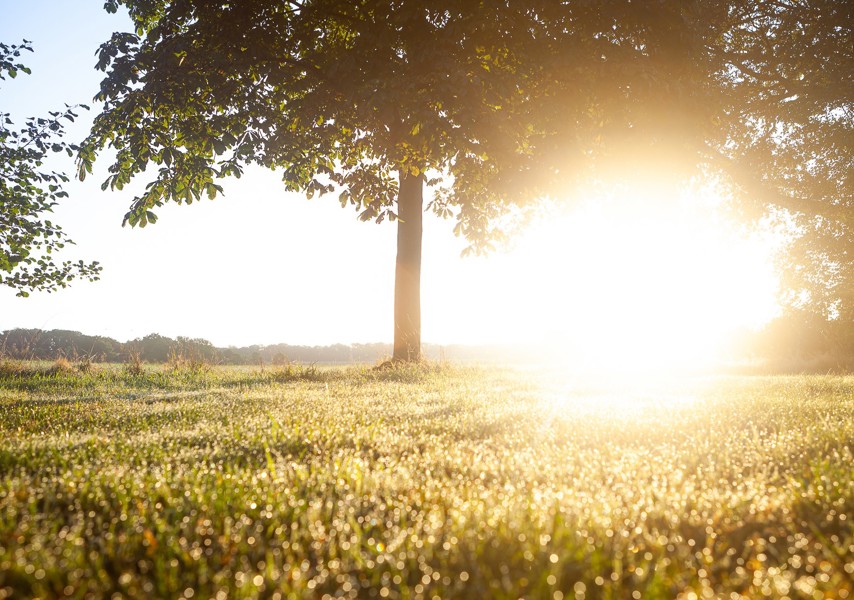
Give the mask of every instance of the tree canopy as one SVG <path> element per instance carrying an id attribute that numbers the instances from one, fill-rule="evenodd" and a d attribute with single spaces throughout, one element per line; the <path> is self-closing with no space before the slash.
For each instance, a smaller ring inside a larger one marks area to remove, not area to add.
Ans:
<path id="1" fill-rule="evenodd" d="M 484 4 L 452 0 L 362 1 L 336 0 L 209 2 L 202 0 L 108 0 L 107 10 L 127 7 L 137 31 L 116 34 L 99 49 L 98 67 L 107 73 L 97 98 L 105 104 L 79 154 L 79 176 L 90 173 L 97 153 L 110 146 L 117 151 L 105 186 L 120 189 L 153 164 L 157 167 L 145 191 L 134 200 L 124 220 L 140 227 L 156 220 L 155 208 L 168 201 L 187 203 L 221 193 L 220 177 L 239 176 L 248 163 L 280 170 L 286 189 L 316 194 L 336 193 L 342 205 L 354 205 L 363 220 L 399 218 L 397 289 L 407 280 L 402 306 L 416 303 L 419 292 L 421 191 L 425 183 L 435 186 L 431 209 L 457 219 L 456 231 L 482 250 L 498 235 L 498 218 L 543 196 L 557 197 L 610 178 L 655 173 L 716 180 L 732 192 L 733 205 L 748 214 L 784 217 L 803 234 L 804 253 L 790 263 L 813 274 L 833 272 L 823 290 L 850 275 L 851 225 L 852 55 L 851 6 L 842 0 L 604 2 L 600 3 L 506 0 Z M 420 313 L 396 304 L 396 324 L 420 321 Z M 404 346 L 417 355 L 421 327 L 412 327 Z"/>
<path id="2" fill-rule="evenodd" d="M 27 119 L 24 128 L 15 129 L 10 114 L 0 112 L 0 284 L 16 289 L 19 296 L 28 296 L 31 291 L 40 290 L 49 292 L 66 286 L 77 277 L 84 277 L 94 281 L 102 269 L 97 262 L 88 263 L 55 260 L 55 254 L 67 244 L 73 243 L 65 234 L 59 225 L 46 218 L 59 199 L 68 197 L 61 185 L 69 180 L 63 173 L 43 170 L 43 163 L 51 153 L 66 153 L 72 157 L 78 146 L 60 141 L 64 129 L 62 121 L 72 121 L 76 118 L 75 108 L 66 106 L 65 110 L 52 112 L 48 117 L 34 117 Z M 0 44 L 0 80 L 13 79 L 20 73 L 30 74 L 30 69 L 18 61 L 22 51 L 33 51 L 27 41 L 20 45 Z"/>
<path id="3" fill-rule="evenodd" d="M 125 221 L 145 225 L 163 201 L 189 202 L 220 193 L 217 177 L 240 174 L 246 163 L 281 169 L 286 188 L 312 195 L 337 191 L 341 203 L 355 206 L 364 220 L 394 217 L 398 183 L 395 171 L 416 177 L 429 173 L 454 175 L 462 163 L 488 164 L 493 155 L 518 164 L 532 128 L 519 115 L 529 111 L 521 84 L 528 73 L 539 69 L 537 57 L 519 54 L 547 50 L 551 39 L 538 46 L 534 35 L 537 15 L 531 2 L 508 3 L 497 11 L 457 2 L 350 2 L 339 0 L 312 2 L 125 2 L 138 28 L 137 33 L 118 33 L 100 49 L 98 68 L 109 71 L 97 98 L 106 104 L 80 157 L 81 175 L 90 171 L 95 151 L 109 145 L 119 151 L 105 187 L 121 188 L 153 162 L 160 167 L 148 190 L 134 201 Z M 477 181 L 460 181 L 451 199 L 455 207 L 474 211 L 476 204 L 462 199 L 481 189 Z M 477 235 L 476 214 L 462 212 L 468 234 Z"/>
<path id="4" fill-rule="evenodd" d="M 841 318 L 854 324 L 854 185 L 851 180 L 854 167 L 854 8 L 849 2 L 830 0 L 811 0 L 804 2 L 764 2 L 745 4 L 736 14 L 736 25 L 720 44 L 723 58 L 722 82 L 731 100 L 724 123 L 726 136 L 717 142 L 716 149 L 727 161 L 726 170 L 746 198 L 765 207 L 767 213 L 786 223 L 796 240 L 782 260 L 787 301 L 796 307 L 808 307 L 827 318 Z"/>

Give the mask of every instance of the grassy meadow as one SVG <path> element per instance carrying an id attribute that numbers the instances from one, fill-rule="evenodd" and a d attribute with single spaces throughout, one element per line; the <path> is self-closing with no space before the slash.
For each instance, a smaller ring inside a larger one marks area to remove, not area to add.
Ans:
<path id="1" fill-rule="evenodd" d="M 846 598 L 854 596 L 854 376 L 720 378 L 600 386 L 528 372 L 447 366 L 325 369 L 307 367 L 235 368 L 21 364 L 5 361 L 0 372 L 0 598 L 543 598 Z"/>

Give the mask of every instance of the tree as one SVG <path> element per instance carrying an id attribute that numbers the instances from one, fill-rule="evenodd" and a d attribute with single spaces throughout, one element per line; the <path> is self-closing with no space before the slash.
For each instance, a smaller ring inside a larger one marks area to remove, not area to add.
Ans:
<path id="1" fill-rule="evenodd" d="M 168 201 L 187 203 L 221 193 L 217 178 L 239 175 L 248 163 L 282 170 L 285 187 L 312 195 L 336 192 L 342 205 L 354 205 L 363 220 L 397 219 L 398 235 L 395 293 L 395 360 L 411 360 L 420 357 L 420 260 L 424 186 L 439 184 L 429 205 L 436 213 L 457 218 L 456 230 L 481 251 L 500 235 L 500 217 L 540 197 L 589 186 L 613 176 L 637 176 L 651 170 L 677 173 L 680 180 L 700 175 L 728 181 L 740 206 L 833 220 L 850 241 L 849 205 L 832 190 L 818 199 L 814 195 L 819 176 L 796 175 L 798 166 L 820 157 L 822 144 L 832 138 L 843 144 L 851 123 L 849 87 L 826 82 L 826 72 L 850 81 L 850 10 L 842 0 L 760 1 L 559 3 L 545 0 L 504 0 L 483 5 L 452 0 L 302 0 L 211 2 L 200 0 L 108 0 L 108 11 L 127 6 L 137 32 L 116 34 L 100 49 L 98 67 L 107 73 L 98 96 L 105 104 L 79 154 L 80 177 L 90 172 L 97 153 L 109 146 L 117 152 L 104 187 L 120 189 L 154 162 L 158 172 L 124 217 L 127 224 L 144 226 L 158 218 L 152 210 Z M 835 182 L 851 153 L 834 153 Z"/>
<path id="2" fill-rule="evenodd" d="M 175 350 L 177 344 L 176 340 L 153 333 L 142 338 L 134 340 L 127 344 L 140 353 L 140 359 L 152 362 L 166 362 L 169 358 L 170 354 Z"/>
<path id="3" fill-rule="evenodd" d="M 749 223 L 770 218 L 786 228 L 796 241 L 780 259 L 785 274 L 786 297 L 794 306 L 808 304 L 826 317 L 845 319 L 854 326 L 854 197 L 852 190 L 854 127 L 854 4 L 841 0 L 753 0 L 704 2 L 607 2 L 579 11 L 563 12 L 564 29 L 586 30 L 582 37 L 599 39 L 600 76 L 581 95 L 603 123 L 599 130 L 582 134 L 581 150 L 589 156 L 594 178 L 674 172 L 678 179 L 698 178 L 716 182 L 730 194 L 730 207 Z M 557 106 L 569 106 L 578 95 L 577 71 L 561 68 L 549 88 Z M 559 142 L 571 138 L 573 131 L 558 131 Z M 539 129 L 556 131 L 553 125 L 544 122 Z"/>
<path id="4" fill-rule="evenodd" d="M 59 140 L 63 133 L 63 120 L 75 121 L 75 108 L 66 106 L 64 111 L 51 112 L 49 118 L 29 118 L 21 130 L 12 129 L 14 124 L 8 113 L 0 113 L 0 283 L 16 290 L 18 296 L 28 296 L 30 291 L 39 290 L 50 292 L 65 287 L 78 276 L 97 281 L 101 268 L 97 262 L 90 263 L 65 261 L 61 263 L 55 261 L 54 254 L 68 244 L 73 244 L 58 225 L 44 217 L 60 199 L 68 196 L 62 189 L 62 184 L 68 181 L 67 175 L 40 170 L 49 153 L 67 152 L 70 157 L 79 147 Z M 26 40 L 22 45 L 8 45 L 0 43 L 0 80 L 5 80 L 7 76 L 13 79 L 21 72 L 29 74 L 31 70 L 17 62 L 22 50 L 33 51 Z"/>
<path id="5" fill-rule="evenodd" d="M 222 191 L 215 178 L 240 174 L 244 165 L 252 163 L 283 170 L 284 187 L 313 195 L 337 191 L 342 205 L 353 204 L 363 220 L 398 220 L 398 252 L 396 261 L 394 355 L 395 360 L 417 360 L 420 356 L 420 283 L 423 188 L 437 174 L 452 174 L 459 155 L 513 154 L 527 132 L 508 117 L 518 108 L 524 61 L 508 50 L 507 39 L 529 36 L 532 8 L 511 2 L 494 12 L 456 2 L 353 2 L 342 0 L 221 3 L 125 1 L 138 32 L 116 34 L 101 48 L 98 67 L 109 72 L 97 97 L 106 104 L 80 154 L 80 176 L 90 171 L 96 152 L 110 145 L 118 152 L 105 186 L 120 189 L 152 162 L 159 166 L 157 175 L 127 213 L 125 223 L 143 226 L 157 219 L 152 209 L 169 200 L 190 203 L 204 195 L 212 198 Z M 467 206 L 463 221 L 481 219 L 477 204 L 457 197 L 433 204 L 438 212 L 449 213 L 453 206 Z M 110 11 L 120 3 L 107 2 Z"/>
<path id="6" fill-rule="evenodd" d="M 786 301 L 793 310 L 789 314 L 804 316 L 804 308 L 826 320 L 840 320 L 854 327 L 854 184 L 854 147 L 854 5 L 839 0 L 810 0 L 749 3 L 729 15 L 734 24 L 720 48 L 725 59 L 727 92 L 734 100 L 728 113 L 726 137 L 717 143 L 718 153 L 729 161 L 728 170 L 736 183 L 771 210 L 765 211 L 787 225 L 795 241 L 782 260 Z"/>

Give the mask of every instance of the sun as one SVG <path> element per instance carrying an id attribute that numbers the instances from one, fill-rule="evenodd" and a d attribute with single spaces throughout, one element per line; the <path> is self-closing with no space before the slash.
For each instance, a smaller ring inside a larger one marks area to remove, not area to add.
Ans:
<path id="1" fill-rule="evenodd" d="M 761 326 L 775 315 L 778 280 L 771 263 L 776 242 L 770 234 L 751 233 L 722 217 L 719 200 L 711 189 L 687 190 L 668 195 L 658 193 L 657 187 L 652 184 L 593 198 L 572 209 L 542 220 L 520 242 L 514 259 L 521 281 L 515 289 L 524 299 L 504 298 L 505 302 L 528 308 L 521 315 L 530 331 L 540 331 L 540 340 L 567 365 L 583 371 L 640 373 L 658 370 L 706 368 L 723 360 L 727 343 L 737 331 Z"/>

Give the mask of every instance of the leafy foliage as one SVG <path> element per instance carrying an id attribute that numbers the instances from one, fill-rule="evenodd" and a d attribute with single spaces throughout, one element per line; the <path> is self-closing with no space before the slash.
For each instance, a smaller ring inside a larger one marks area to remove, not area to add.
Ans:
<path id="1" fill-rule="evenodd" d="M 797 240 L 783 260 L 788 303 L 796 307 L 809 306 L 823 317 L 854 323 L 854 127 L 854 33 L 854 8 L 849 1 L 813 0 L 806 2 L 751 2 L 730 13 L 736 24 L 720 46 L 725 59 L 727 92 L 735 100 L 722 123 L 728 138 L 717 145 L 721 155 L 730 158 L 729 173 L 756 201 L 771 204 L 770 215 L 793 229 Z"/>
<path id="2" fill-rule="evenodd" d="M 459 3 L 357 3 L 329 0 L 317 2 L 255 2 L 215 5 L 190 2 L 124 2 L 137 24 L 137 33 L 118 33 L 101 48 L 98 67 L 108 72 L 98 97 L 106 104 L 80 154 L 80 175 L 88 173 L 97 150 L 110 145 L 118 151 L 105 187 L 120 189 L 152 162 L 159 166 L 156 176 L 125 217 L 126 223 L 144 225 L 157 216 L 152 210 L 167 200 L 186 204 L 223 191 L 214 180 L 227 175 L 239 176 L 249 162 L 282 169 L 284 187 L 312 196 L 337 191 L 341 205 L 354 205 L 363 220 L 394 218 L 398 183 L 393 172 L 422 178 L 427 172 L 454 174 L 455 165 L 466 156 L 514 155 L 528 134 L 524 126 L 509 119 L 523 99 L 518 88 L 532 62 L 514 54 L 513 38 L 526 38 L 536 16 L 531 6 L 514 3 L 489 11 Z M 439 213 L 450 214 L 462 201 L 462 195 L 434 204 Z M 465 222 L 473 224 L 478 219 L 473 196 Z M 466 196 L 483 190 L 477 179 L 465 186 Z M 472 225 L 460 231 L 479 237 Z"/>
<path id="3" fill-rule="evenodd" d="M 57 224 L 45 218 L 59 199 L 68 197 L 61 185 L 69 180 L 65 174 L 40 170 L 49 153 L 66 153 L 72 157 L 78 146 L 61 141 L 64 121 L 74 122 L 76 107 L 66 107 L 64 111 L 51 112 L 48 118 L 28 118 L 23 129 L 15 130 L 9 114 L 0 112 L 0 283 L 17 290 L 19 296 L 27 296 L 33 290 L 50 291 L 66 287 L 68 283 L 78 277 L 96 280 L 101 269 L 97 262 L 56 262 L 54 254 L 72 242 Z M 17 46 L 0 43 L 0 79 L 15 78 L 19 72 L 30 74 L 30 69 L 17 62 L 22 50 L 32 51 L 27 41 Z"/>
<path id="4" fill-rule="evenodd" d="M 285 187 L 311 195 L 336 193 L 342 205 L 353 205 L 364 220 L 396 217 L 397 173 L 437 185 L 431 206 L 438 214 L 457 218 L 456 231 L 482 251 L 500 237 L 502 218 L 544 196 L 560 197 L 606 180 L 667 175 L 678 181 L 697 177 L 717 181 L 732 192 L 734 208 L 750 217 L 770 216 L 794 225 L 802 235 L 800 250 L 787 257 L 794 289 L 800 286 L 837 313 L 850 304 L 851 270 L 852 75 L 854 68 L 851 3 L 844 0 L 764 1 L 558 3 L 506 0 L 489 4 L 450 2 L 353 2 L 342 0 L 212 3 L 189 0 L 110 0 L 108 11 L 127 6 L 137 31 L 115 34 L 100 50 L 98 67 L 107 73 L 98 96 L 106 105 L 78 156 L 81 177 L 90 171 L 97 152 L 111 146 L 118 152 L 104 186 L 120 189 L 152 163 L 158 168 L 146 191 L 134 200 L 125 222 L 142 226 L 156 219 L 155 209 L 168 201 L 187 203 L 220 194 L 219 177 L 239 175 L 248 163 L 282 170 Z"/>

